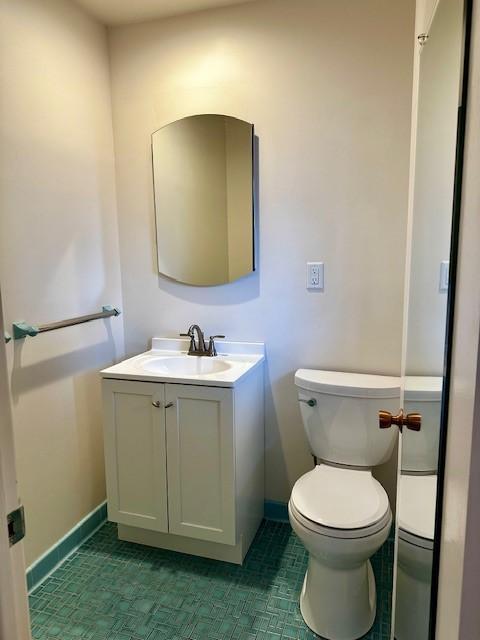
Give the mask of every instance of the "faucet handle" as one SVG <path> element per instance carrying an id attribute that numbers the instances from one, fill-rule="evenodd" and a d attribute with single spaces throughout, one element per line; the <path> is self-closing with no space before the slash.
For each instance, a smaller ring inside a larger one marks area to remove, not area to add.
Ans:
<path id="1" fill-rule="evenodd" d="M 216 356 L 217 354 L 215 343 L 215 339 L 224 339 L 226 335 L 216 335 L 214 336 L 210 336 L 208 348 L 208 355 L 211 356 Z"/>
<path id="2" fill-rule="evenodd" d="M 180 333 L 179 336 L 182 337 L 186 337 L 190 338 L 190 341 L 189 352 L 195 351 L 196 350 L 196 346 L 195 339 L 193 331 L 190 330 L 186 333 Z"/>

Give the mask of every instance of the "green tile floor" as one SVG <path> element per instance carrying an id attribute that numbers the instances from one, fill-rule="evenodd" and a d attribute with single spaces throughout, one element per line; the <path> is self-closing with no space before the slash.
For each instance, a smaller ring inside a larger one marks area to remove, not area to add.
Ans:
<path id="1" fill-rule="evenodd" d="M 116 526 L 108 523 L 74 553 L 30 595 L 33 639 L 79 640 L 263 640 L 312 639 L 316 637 L 304 624 L 299 611 L 298 599 L 307 563 L 306 551 L 287 523 L 264 521 L 243 566 L 238 566 L 119 541 L 116 535 Z M 389 638 L 393 543 L 390 539 L 372 559 L 377 582 L 377 617 L 374 627 L 365 638 L 369 640 L 385 640 Z"/>

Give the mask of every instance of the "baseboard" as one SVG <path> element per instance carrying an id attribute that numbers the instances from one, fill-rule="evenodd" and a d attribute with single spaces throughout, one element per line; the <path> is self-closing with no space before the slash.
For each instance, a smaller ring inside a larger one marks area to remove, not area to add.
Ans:
<path id="1" fill-rule="evenodd" d="M 27 584 L 29 592 L 36 587 L 59 565 L 105 523 L 107 519 L 107 505 L 105 501 L 90 513 L 27 569 Z M 264 519 L 282 522 L 288 522 L 288 511 L 287 504 L 266 499 L 264 509 Z"/>
<path id="2" fill-rule="evenodd" d="M 83 519 L 27 569 L 27 584 L 29 592 L 36 587 L 62 563 L 73 552 L 99 529 L 104 524 L 107 519 L 107 504 L 106 501 L 97 507 Z"/>
<path id="3" fill-rule="evenodd" d="M 270 500 L 265 500 L 264 507 L 264 515 L 265 519 L 270 520 L 281 522 L 289 522 L 288 511 L 288 506 L 286 503 Z"/>
<path id="4" fill-rule="evenodd" d="M 27 569 L 27 584 L 29 592 L 36 587 L 73 552 L 99 529 L 107 521 L 107 505 L 106 500 L 89 514 Z M 288 505 L 282 502 L 270 500 L 264 500 L 264 516 L 266 520 L 289 523 L 288 510 Z M 395 534 L 395 525 L 393 522 L 388 541 L 393 541 Z"/>

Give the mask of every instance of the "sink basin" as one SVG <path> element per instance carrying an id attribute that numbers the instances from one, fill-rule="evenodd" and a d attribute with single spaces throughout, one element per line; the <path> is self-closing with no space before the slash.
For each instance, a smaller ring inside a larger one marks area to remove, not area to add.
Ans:
<path id="1" fill-rule="evenodd" d="M 203 356 L 188 356 L 187 352 L 190 343 L 190 339 L 166 338 L 153 338 L 151 350 L 132 357 L 101 371 L 102 378 L 145 381 L 179 384 L 192 384 L 202 386 L 212 386 L 230 388 L 234 387 L 264 360 L 264 343 L 249 343 L 223 342 L 219 345 L 219 354 L 213 357 Z"/>
<path id="2" fill-rule="evenodd" d="M 231 369 L 232 365 L 224 360 L 219 360 L 209 357 L 187 356 L 175 356 L 171 357 L 151 357 L 147 358 L 140 363 L 140 367 L 146 371 L 152 373 L 156 373 L 171 374 L 181 376 L 200 376 L 224 372 Z"/>

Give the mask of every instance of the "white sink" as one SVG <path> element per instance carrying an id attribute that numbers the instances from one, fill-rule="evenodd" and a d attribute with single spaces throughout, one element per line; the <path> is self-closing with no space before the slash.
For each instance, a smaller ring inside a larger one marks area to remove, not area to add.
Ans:
<path id="1" fill-rule="evenodd" d="M 234 387 L 251 371 L 262 363 L 264 359 L 265 349 L 263 343 L 242 343 L 219 340 L 217 344 L 218 356 L 211 357 L 205 356 L 187 356 L 190 340 L 171 338 L 153 338 L 151 350 L 128 359 L 101 371 L 102 378 L 135 380 L 223 387 Z"/>
<path id="2" fill-rule="evenodd" d="M 165 357 L 159 356 L 147 357 L 142 361 L 139 362 L 139 367 L 150 373 L 170 374 L 184 376 L 188 376 L 192 375 L 197 376 L 209 375 L 226 371 L 232 368 L 233 364 L 226 361 L 204 356 L 200 357 L 196 356 L 180 355 L 182 356 Z"/>

